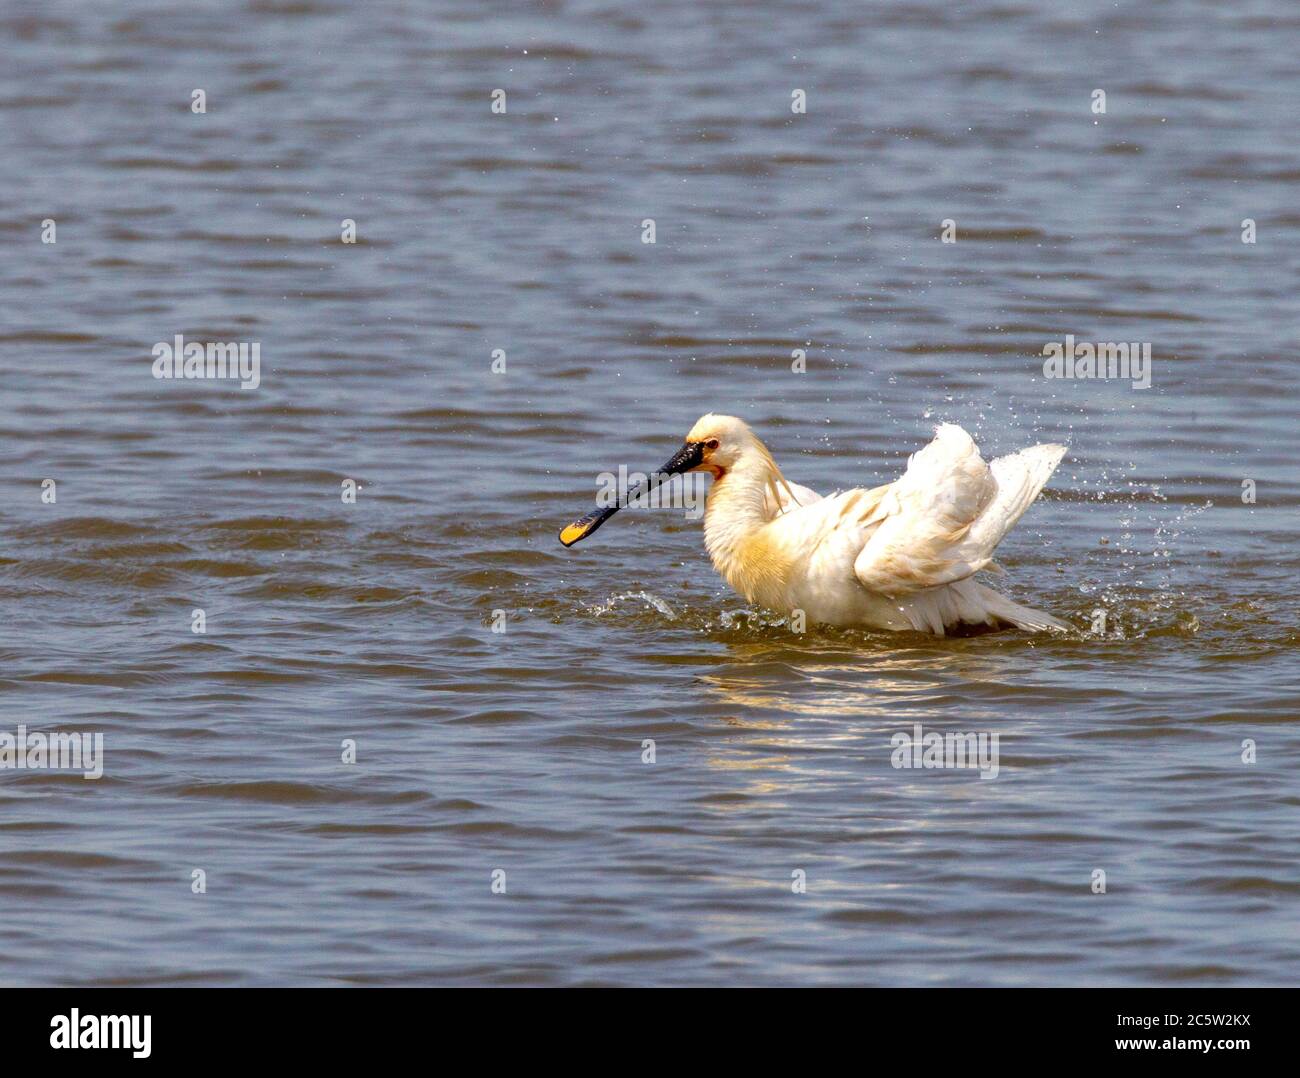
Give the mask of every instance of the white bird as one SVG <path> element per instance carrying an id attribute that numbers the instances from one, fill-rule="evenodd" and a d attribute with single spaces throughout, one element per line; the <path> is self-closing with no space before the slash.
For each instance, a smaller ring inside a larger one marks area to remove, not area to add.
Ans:
<path id="1" fill-rule="evenodd" d="M 991 560 L 995 547 L 1033 502 L 1067 450 L 1060 444 L 1037 445 L 985 463 L 969 434 L 956 424 L 940 424 L 931 443 L 911 456 L 906 472 L 898 481 L 871 489 L 856 488 L 824 496 L 785 479 L 767 448 L 738 417 L 708 414 L 695 423 L 681 449 L 622 504 L 645 493 L 674 474 L 699 470 L 713 473 L 704 520 L 705 544 L 717 572 L 748 601 L 781 612 L 803 611 L 807 623 L 943 633 L 960 625 L 1009 625 L 1035 631 L 1070 628 L 1052 616 L 1018 604 L 973 579 L 979 570 L 1001 571 Z M 587 515 L 561 531 L 560 541 L 567 547 L 586 537 L 621 507 L 616 505 Z"/>

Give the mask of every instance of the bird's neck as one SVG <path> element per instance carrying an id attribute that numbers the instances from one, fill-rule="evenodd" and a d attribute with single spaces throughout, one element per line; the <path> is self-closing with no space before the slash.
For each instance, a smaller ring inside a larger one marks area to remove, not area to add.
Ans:
<path id="1" fill-rule="evenodd" d="M 787 567 L 766 538 L 766 526 L 773 517 L 774 498 L 769 502 L 768 491 L 773 491 L 780 474 L 770 456 L 762 450 L 746 454 L 732 467 L 716 478 L 708 494 L 704 525 L 706 548 L 716 569 L 730 585 L 750 601 L 769 606 L 780 606 L 773 598 L 783 586 Z"/>

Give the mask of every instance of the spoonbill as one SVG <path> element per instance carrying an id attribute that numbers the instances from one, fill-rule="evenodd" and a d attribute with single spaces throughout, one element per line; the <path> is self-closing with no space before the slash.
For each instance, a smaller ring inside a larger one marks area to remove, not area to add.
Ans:
<path id="1" fill-rule="evenodd" d="M 910 457 L 905 474 L 895 482 L 869 489 L 857 487 L 823 497 L 806 487 L 787 481 L 767 448 L 742 419 L 708 413 L 692 427 L 679 451 L 622 502 L 590 513 L 564 528 L 558 538 L 566 548 L 589 536 L 621 507 L 677 474 L 700 470 L 713 473 L 704 519 L 705 546 L 718 573 L 749 602 L 781 612 L 803 611 L 807 623 L 943 633 L 960 625 L 1012 626 L 1029 631 L 1064 630 L 1070 627 L 1050 615 L 1016 603 L 973 579 L 980 570 L 1002 571 L 992 560 L 992 551 L 1033 502 L 1067 450 L 1062 444 L 1041 444 L 985 463 L 969 433 L 953 423 L 939 425 L 932 441 Z"/>

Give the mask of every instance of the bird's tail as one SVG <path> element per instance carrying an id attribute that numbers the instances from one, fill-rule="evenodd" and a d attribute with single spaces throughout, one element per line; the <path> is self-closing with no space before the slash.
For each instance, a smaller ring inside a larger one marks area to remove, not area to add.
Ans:
<path id="1" fill-rule="evenodd" d="M 987 613 L 1022 630 L 1033 631 L 1069 631 L 1071 626 L 1047 613 L 1033 609 L 1017 603 L 990 588 L 976 582 L 972 581 L 982 605 Z"/>

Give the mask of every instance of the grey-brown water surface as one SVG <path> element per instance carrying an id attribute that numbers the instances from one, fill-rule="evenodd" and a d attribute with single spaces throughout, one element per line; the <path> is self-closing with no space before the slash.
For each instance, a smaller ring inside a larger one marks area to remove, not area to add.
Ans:
<path id="1" fill-rule="evenodd" d="M 1094 3 L 632 4 L 48 3 L 5 6 L 0 84 L 0 372 L 6 392 L 0 436 L 0 728 L 103 733 L 104 777 L 0 769 L 0 982 L 23 984 L 1296 984 L 1300 957 L 1295 356 L 1300 230 L 1294 3 Z M 628 511 L 571 552 L 554 540 L 559 526 L 590 507 L 600 471 L 657 466 L 702 412 L 748 418 L 793 479 L 823 490 L 892 480 L 943 419 L 967 426 L 989 456 L 1043 440 L 1070 443 L 1062 469 L 1000 551 L 1009 593 L 1075 624 L 1067 639 L 1003 633 L 954 639 L 817 629 L 797 636 L 777 613 L 750 610 L 712 574 L 697 525 L 670 511 Z M 152 348 L 175 337 L 261 344 L 261 386 L 152 378 Z M 1044 379 L 1042 347 L 1065 338 L 1152 344 L 1152 385 Z M 892 768 L 890 736 L 913 727 L 1000 734 L 1001 774 Z"/>

